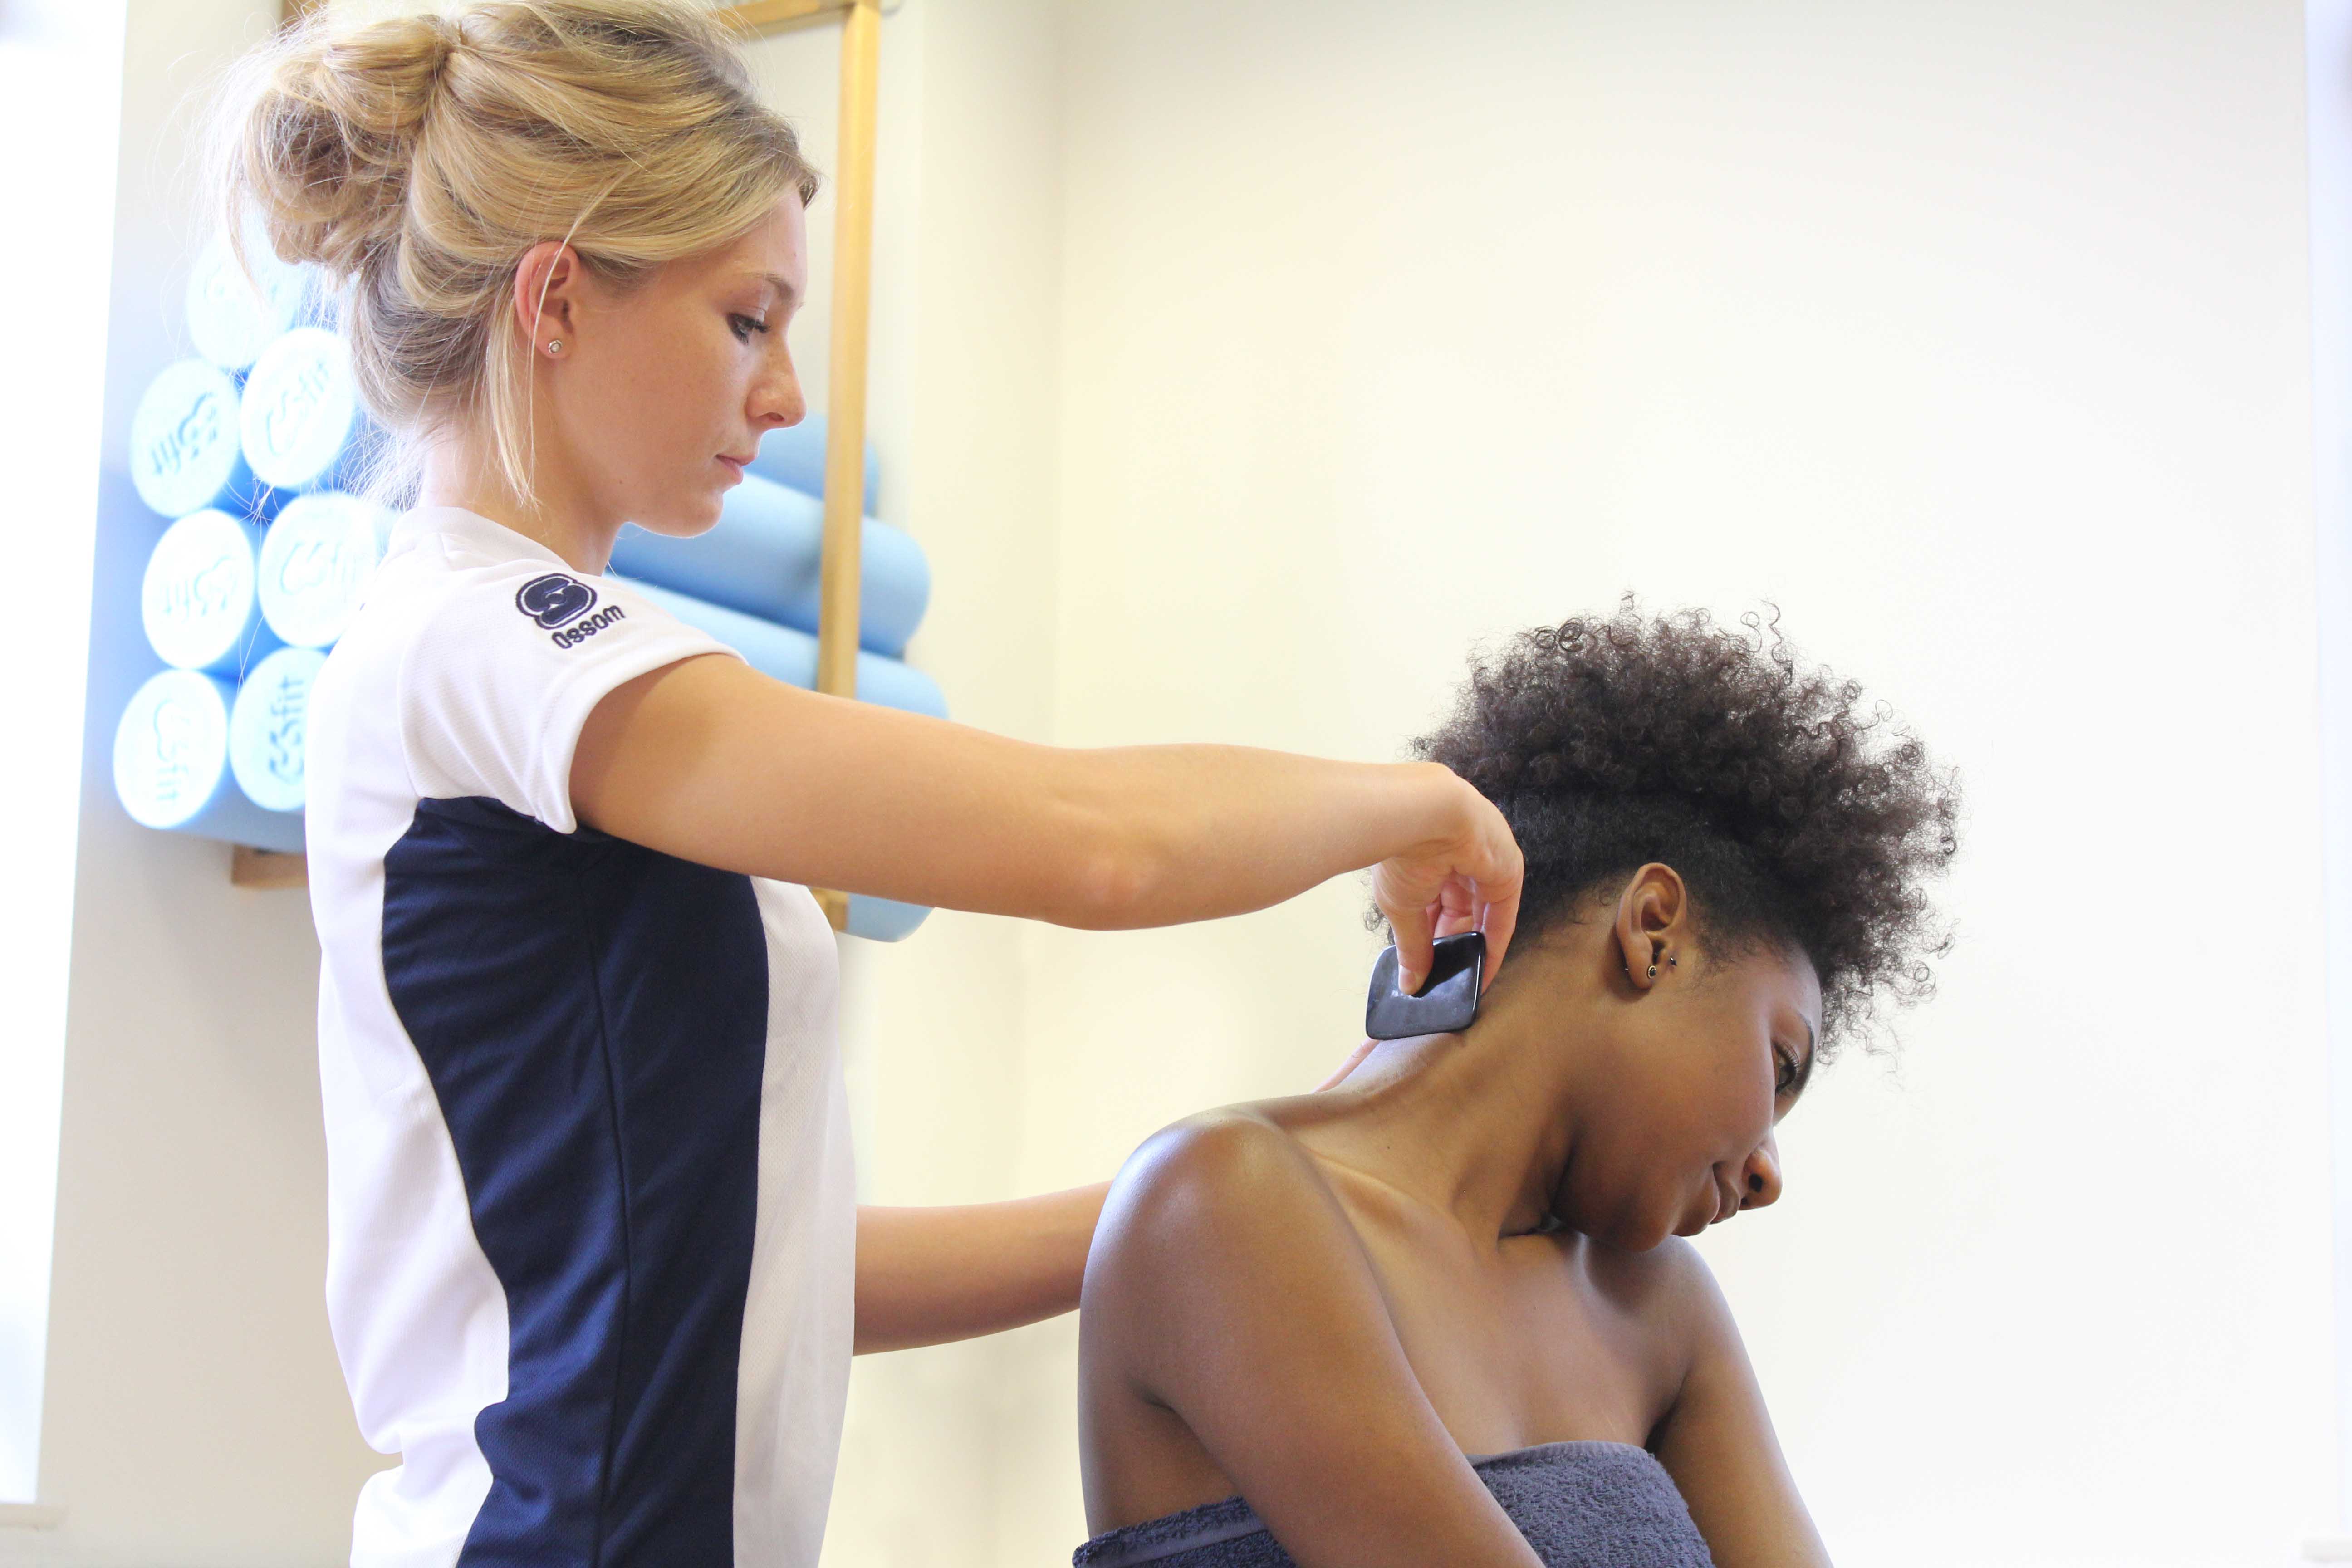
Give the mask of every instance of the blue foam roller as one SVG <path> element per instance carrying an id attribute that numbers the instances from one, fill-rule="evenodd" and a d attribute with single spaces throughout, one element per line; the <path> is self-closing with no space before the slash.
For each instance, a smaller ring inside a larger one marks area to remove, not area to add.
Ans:
<path id="1" fill-rule="evenodd" d="M 754 668 L 788 684 L 814 689 L 817 659 L 817 641 L 812 635 L 640 581 L 630 580 L 630 586 L 687 624 L 703 631 L 741 654 Z M 857 697 L 861 700 L 944 719 L 948 711 L 942 692 L 931 677 L 898 660 L 863 652 L 857 658 Z"/>
<path id="2" fill-rule="evenodd" d="M 215 237 L 201 251 L 188 280 L 185 301 L 191 342 L 202 356 L 225 371 L 247 370 L 271 342 L 295 327 L 313 289 L 310 269 L 281 261 L 256 234 L 247 244 L 247 261 L 253 270 L 250 278 L 239 265 L 225 237 Z"/>
<path id="3" fill-rule="evenodd" d="M 827 426 L 824 416 L 812 415 L 796 426 L 768 431 L 759 447 L 750 471 L 805 494 L 820 498 L 824 495 Z M 877 450 L 869 437 L 865 448 L 863 509 L 869 512 L 878 510 L 879 462 Z"/>
<path id="4" fill-rule="evenodd" d="M 261 352 L 245 383 L 239 413 L 240 437 L 246 460 L 257 481 L 283 491 L 297 492 L 330 487 L 342 477 L 362 420 L 346 348 L 335 333 L 318 327 L 299 327 L 278 338 Z"/>
<path id="5" fill-rule="evenodd" d="M 853 893 L 849 898 L 846 929 L 850 934 L 875 941 L 898 942 L 911 934 L 931 912 L 929 907 Z"/>
<path id="6" fill-rule="evenodd" d="M 386 542 L 391 515 L 373 502 L 339 491 L 319 491 L 293 498 L 274 521 L 261 542 L 257 564 L 259 605 L 268 626 L 279 640 L 291 647 L 322 648 L 334 644 L 356 612 L 362 594 Z"/>
<path id="7" fill-rule="evenodd" d="M 262 809 L 278 813 L 300 811 L 305 802 L 307 709 L 310 686 L 326 656 L 314 648 L 287 647 L 265 657 L 238 687 L 231 707 L 227 743 L 231 772 L 245 795 Z"/>
<path id="8" fill-rule="evenodd" d="M 238 674 L 278 644 L 262 616 L 257 574 L 257 524 L 207 509 L 184 517 L 166 529 L 152 552 L 142 577 L 141 605 L 142 625 L 152 647 L 165 663 L 182 668 Z"/>
<path id="9" fill-rule="evenodd" d="M 749 663 L 772 678 L 805 688 L 814 687 L 816 661 L 816 640 L 806 634 L 640 582 L 630 585 L 680 619 L 742 653 Z M 948 716 L 942 693 L 928 675 L 895 660 L 860 652 L 857 662 L 857 693 L 860 700 L 941 718 Z M 930 913 L 928 907 L 863 895 L 851 895 L 846 930 L 868 940 L 897 942 L 912 933 Z"/>
<path id="10" fill-rule="evenodd" d="M 287 852 L 298 852 L 304 847 L 303 824 L 299 814 L 268 812 L 253 804 L 236 785 L 227 759 L 232 691 L 226 681 L 201 672 L 173 669 L 152 677 L 135 692 L 117 725 L 112 759 L 116 794 L 130 815 L 142 825 Z"/>
<path id="11" fill-rule="evenodd" d="M 719 522 L 706 533 L 685 539 L 625 526 L 614 544 L 610 564 L 620 574 L 812 634 L 818 628 L 823 527 L 823 504 L 810 496 L 754 476 L 727 493 Z M 867 517 L 861 538 L 861 646 L 870 652 L 898 658 L 921 620 L 930 594 L 930 572 L 919 546 L 904 531 Z"/>
<path id="12" fill-rule="evenodd" d="M 240 437 L 241 402 L 238 387 L 228 373 L 202 358 L 190 358 L 168 365 L 145 389 L 131 419 L 129 458 L 131 480 L 142 500 L 156 512 L 174 518 L 209 508 L 244 513 L 264 506 L 268 488 L 257 480 L 243 454 Z"/>

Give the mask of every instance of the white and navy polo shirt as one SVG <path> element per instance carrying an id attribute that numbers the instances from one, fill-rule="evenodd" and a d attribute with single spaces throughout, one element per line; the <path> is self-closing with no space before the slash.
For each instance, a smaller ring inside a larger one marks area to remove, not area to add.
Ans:
<path id="1" fill-rule="evenodd" d="M 851 1355 L 856 1206 L 836 1026 L 837 956 L 831 927 L 806 889 L 696 865 L 577 825 L 567 786 L 577 736 L 597 700 L 631 677 L 724 647 L 612 580 L 581 574 L 539 543 L 466 510 L 431 507 L 402 518 L 360 613 L 316 679 L 310 713 L 308 832 L 311 902 L 322 949 L 320 1041 L 330 1163 L 328 1309 L 363 1436 L 403 1462 L 370 1479 L 356 1509 L 355 1567 L 814 1565 L 830 1497 Z"/>

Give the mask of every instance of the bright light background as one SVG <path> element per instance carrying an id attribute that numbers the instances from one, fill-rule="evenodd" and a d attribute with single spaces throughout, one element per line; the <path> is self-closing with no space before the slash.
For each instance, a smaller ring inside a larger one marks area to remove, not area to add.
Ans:
<path id="1" fill-rule="evenodd" d="M 10 684 L 6 763 L 0 766 L 0 821 L 9 826 L 7 894 L 0 911 L 0 1502 L 31 1501 L 37 1493 L 83 720 L 84 689 L 119 115 L 123 6 L 97 0 L 9 0 L 0 15 L 0 203 L 9 237 L 0 247 L 0 474 L 5 474 L 6 631 L 12 647 L 38 653 Z"/>

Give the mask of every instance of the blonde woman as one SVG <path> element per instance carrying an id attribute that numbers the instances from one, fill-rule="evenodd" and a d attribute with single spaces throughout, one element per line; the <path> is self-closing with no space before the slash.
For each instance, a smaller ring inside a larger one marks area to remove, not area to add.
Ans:
<path id="1" fill-rule="evenodd" d="M 365 1486 L 355 1517 L 355 1563 L 809 1564 L 819 1553 L 851 1352 L 973 1336 L 1073 1308 L 1103 1188 L 957 1211 L 856 1210 L 836 1045 L 835 942 L 805 884 L 1092 928 L 1148 926 L 1243 912 L 1366 866 L 1412 969 L 1427 963 L 1432 931 L 1483 923 L 1498 961 L 1514 922 L 1521 860 L 1502 816 L 1442 765 L 1363 766 L 1214 746 L 1061 752 L 783 687 L 601 573 L 623 521 L 680 536 L 709 528 L 763 433 L 803 414 L 786 334 L 806 288 L 803 213 L 818 182 L 707 14 L 660 0 L 516 0 L 347 30 L 314 22 L 256 56 L 225 119 L 228 217 L 331 276 L 363 399 L 407 455 L 415 489 L 358 619 L 329 659 L 312 696 L 309 821 L 313 910 L 322 947 L 320 1041 L 331 1159 L 329 1310 L 362 1432 L 403 1461 Z"/>

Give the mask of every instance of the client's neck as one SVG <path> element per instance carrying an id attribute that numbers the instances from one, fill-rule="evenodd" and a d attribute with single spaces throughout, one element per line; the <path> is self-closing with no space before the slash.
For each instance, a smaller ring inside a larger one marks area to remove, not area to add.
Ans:
<path id="1" fill-rule="evenodd" d="M 1454 1215 L 1474 1237 L 1496 1238 L 1541 1228 L 1574 1150 L 1572 1052 L 1562 1049 L 1559 1011 L 1546 1008 L 1541 1040 L 1534 1037 L 1537 1009 L 1514 1006 L 1498 995 L 1467 1033 L 1384 1042 L 1344 1082 L 1348 1097 L 1317 1139 L 1338 1159 Z"/>

